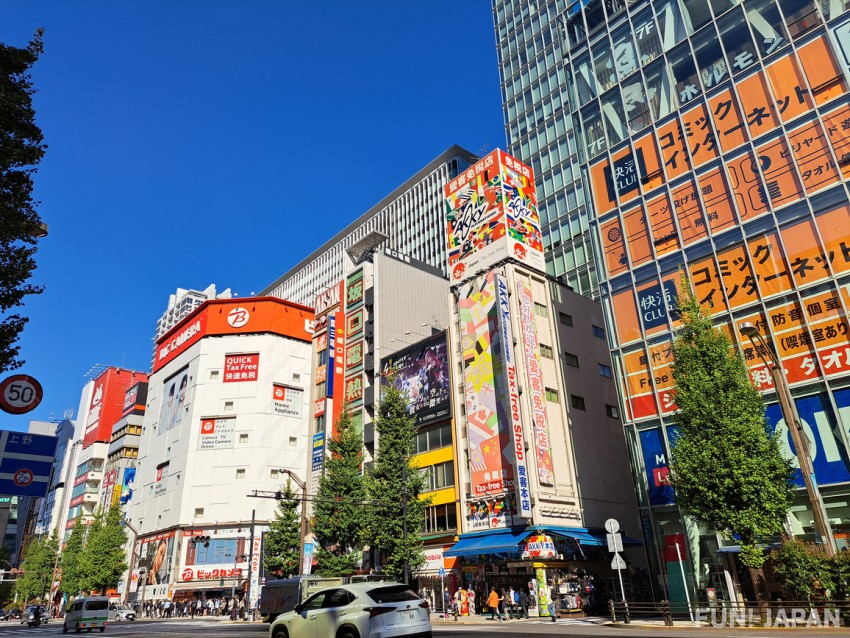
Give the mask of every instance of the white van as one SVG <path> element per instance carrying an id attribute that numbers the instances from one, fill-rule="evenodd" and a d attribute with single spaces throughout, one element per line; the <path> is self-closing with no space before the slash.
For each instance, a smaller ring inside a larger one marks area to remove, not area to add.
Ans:
<path id="1" fill-rule="evenodd" d="M 96 628 L 104 632 L 107 624 L 109 608 L 109 597 L 96 596 L 78 599 L 69 604 L 65 616 L 63 626 L 63 634 L 72 629 L 77 633 L 84 629 L 89 632 Z"/>

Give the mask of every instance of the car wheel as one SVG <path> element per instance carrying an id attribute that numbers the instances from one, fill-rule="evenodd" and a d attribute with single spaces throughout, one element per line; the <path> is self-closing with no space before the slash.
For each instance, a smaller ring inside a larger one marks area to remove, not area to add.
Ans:
<path id="1" fill-rule="evenodd" d="M 68 632 L 68 628 L 67 625 L 63 623 L 63 633 L 67 633 Z"/>
<path id="2" fill-rule="evenodd" d="M 350 627 L 344 627 L 339 630 L 337 634 L 337 638 L 359 638 L 359 634 L 354 628 Z"/>
<path id="3" fill-rule="evenodd" d="M 272 638 L 288 638 L 288 633 L 286 629 L 282 627 L 279 627 L 275 629 L 273 635 L 272 633 Z"/>

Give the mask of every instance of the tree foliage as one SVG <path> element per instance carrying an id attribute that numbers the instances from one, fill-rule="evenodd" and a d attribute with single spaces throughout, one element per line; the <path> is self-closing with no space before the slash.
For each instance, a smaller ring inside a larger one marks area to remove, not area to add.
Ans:
<path id="1" fill-rule="evenodd" d="M 680 410 L 672 417 L 679 429 L 679 436 L 672 441 L 671 478 L 678 502 L 686 514 L 727 536 L 739 539 L 742 548 L 741 559 L 746 566 L 756 569 L 761 567 L 766 557 L 759 544 L 782 532 L 784 519 L 793 501 L 792 468 L 790 460 L 783 457 L 776 434 L 769 433 L 766 423 L 764 402 L 750 380 L 745 363 L 725 332 L 715 327 L 692 293 L 687 279 L 683 277 L 679 294 L 679 308 L 682 324 L 674 339 L 672 370 L 676 403 Z"/>
<path id="2" fill-rule="evenodd" d="M 335 426 L 335 432 L 327 444 L 330 455 L 324 460 L 324 471 L 319 483 L 314 508 L 314 517 L 312 527 L 318 546 L 316 553 L 318 573 L 324 576 L 342 576 L 354 573 L 361 554 L 362 546 L 361 540 L 365 518 L 364 501 L 366 496 L 362 474 L 362 441 L 361 434 L 352 422 L 348 407 L 344 405 L 339 419 Z"/>
<path id="3" fill-rule="evenodd" d="M 49 593 L 53 578 L 56 558 L 59 546 L 57 534 L 55 531 L 49 538 L 34 538 L 28 545 L 24 559 L 21 565 L 22 572 L 15 582 L 17 597 L 25 603 L 35 600 L 42 600 Z"/>
<path id="4" fill-rule="evenodd" d="M 265 537 L 265 553 L 264 562 L 265 570 L 279 578 L 287 577 L 296 574 L 300 571 L 299 561 L 300 551 L 300 546 L 303 541 L 301 537 L 301 518 L 300 514 L 301 502 L 293 490 L 291 481 L 287 480 L 286 484 L 281 491 L 281 497 L 278 502 L 278 506 L 273 519 L 270 523 L 269 530 Z"/>
<path id="5" fill-rule="evenodd" d="M 85 548 L 80 561 L 84 578 L 82 589 L 104 595 L 111 589 L 116 588 L 119 582 L 126 574 L 128 564 L 126 559 L 125 546 L 127 539 L 126 533 L 122 525 L 123 514 L 119 507 L 113 507 L 106 514 L 102 510 L 97 513 L 95 520 L 89 527 L 85 544 Z"/>
<path id="6" fill-rule="evenodd" d="M 375 460 L 366 477 L 367 494 L 369 499 L 379 506 L 370 507 L 366 512 L 369 538 L 383 559 L 384 571 L 397 580 L 403 579 L 405 560 L 411 572 L 424 563 L 420 532 L 424 524 L 424 512 L 431 499 L 423 501 L 420 497 L 425 487 L 425 474 L 412 462 L 413 447 L 416 431 L 415 418 L 407 413 L 407 399 L 389 378 L 389 383 L 382 386 L 382 398 L 378 406 L 375 426 L 377 434 L 377 448 Z M 404 541 L 403 524 L 405 517 L 407 522 L 407 542 Z"/>
<path id="7" fill-rule="evenodd" d="M 784 539 L 779 548 L 771 555 L 775 562 L 775 571 L 781 578 L 781 584 L 785 593 L 791 600 L 800 601 L 805 600 L 810 601 L 814 598 L 823 596 L 826 591 L 834 592 L 835 584 L 833 579 L 835 572 L 833 561 L 821 548 L 809 545 L 797 539 Z"/>
<path id="8" fill-rule="evenodd" d="M 41 220 L 32 196 L 33 175 L 46 150 L 41 129 L 36 125 L 32 97 L 35 91 L 29 71 L 43 51 L 42 30 L 38 30 L 27 47 L 21 48 L 0 44 L 0 318 L 0 372 L 20 367 L 24 363 L 19 358 L 19 346 L 15 345 L 28 319 L 11 309 L 21 306 L 26 295 L 42 293 L 42 287 L 26 283 L 36 268 L 35 255 L 37 248 L 36 235 L 40 228 Z"/>
<path id="9" fill-rule="evenodd" d="M 61 551 L 59 562 L 59 566 L 61 570 L 60 591 L 70 598 L 83 591 L 86 581 L 83 564 L 83 559 L 86 534 L 88 526 L 78 521 L 72 529 L 67 541 Z"/>

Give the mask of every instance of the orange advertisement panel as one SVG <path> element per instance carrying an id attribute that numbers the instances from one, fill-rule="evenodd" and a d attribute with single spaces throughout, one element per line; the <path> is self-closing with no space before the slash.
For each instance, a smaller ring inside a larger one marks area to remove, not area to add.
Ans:
<path id="1" fill-rule="evenodd" d="M 634 199 L 642 192 L 661 183 L 661 176 L 658 155 L 651 136 L 646 136 L 636 142 L 634 152 L 628 147 L 617 152 L 613 157 L 612 163 L 605 158 L 593 165 L 590 170 L 597 216 L 601 216 L 614 209 L 618 200 L 622 204 Z"/>
<path id="2" fill-rule="evenodd" d="M 748 246 L 752 266 L 759 284 L 759 289 L 763 298 L 767 298 L 787 291 L 792 288 L 791 276 L 783 258 L 782 250 L 779 244 L 777 233 L 773 232 L 749 241 Z"/>
<path id="3" fill-rule="evenodd" d="M 823 116 L 824 121 L 830 145 L 833 149 L 835 155 L 841 166 L 842 174 L 844 178 L 850 178 L 850 105 L 845 105 Z"/>
<path id="4" fill-rule="evenodd" d="M 674 190 L 672 194 L 675 209 L 682 237 L 683 244 L 687 245 L 708 235 L 705 220 L 703 216 L 695 186 L 693 181 L 689 181 Z"/>
<path id="5" fill-rule="evenodd" d="M 821 36 L 799 49 L 799 56 L 816 104 L 820 105 L 842 94 L 847 91 L 847 85 L 842 73 L 831 52 L 825 36 Z"/>
<path id="6" fill-rule="evenodd" d="M 790 142 L 803 184 L 808 193 L 812 193 L 836 182 L 839 178 L 836 165 L 832 158 L 826 137 L 820 124 L 816 122 L 810 122 L 789 133 Z"/>
<path id="7" fill-rule="evenodd" d="M 794 280 L 798 286 L 804 286 L 822 280 L 829 275 L 828 266 L 829 260 L 818 243 L 814 222 L 806 220 L 780 230 Z"/>
<path id="8" fill-rule="evenodd" d="M 850 271 L 850 205 L 844 204 L 815 216 L 815 220 L 825 247 L 823 254 L 827 259 L 834 274 L 838 275 Z"/>
<path id="9" fill-rule="evenodd" d="M 766 71 L 771 88 L 776 99 L 776 108 L 782 120 L 786 122 L 812 109 L 814 104 L 809 91 L 807 90 L 803 72 L 793 55 L 787 55 L 780 58 L 775 62 L 767 66 Z"/>
<path id="10" fill-rule="evenodd" d="M 625 252 L 625 245 L 622 231 L 619 219 L 615 219 L 601 226 L 600 230 L 605 261 L 609 276 L 613 276 L 622 272 L 628 269 L 628 261 Z"/>
<path id="11" fill-rule="evenodd" d="M 616 293 L 612 297 L 612 305 L 616 322 L 619 344 L 627 344 L 641 339 L 641 335 L 634 293 L 630 288 Z"/>
<path id="12" fill-rule="evenodd" d="M 694 289 L 696 298 L 703 306 L 707 307 L 712 315 L 729 309 L 720 286 L 719 276 L 713 256 L 709 256 L 690 265 L 689 269 L 691 284 Z"/>
<path id="13" fill-rule="evenodd" d="M 674 119 L 658 129 L 658 139 L 664 165 L 668 181 L 672 180 L 676 177 L 683 174 L 690 169 L 689 160 L 680 140 L 681 134 L 681 128 L 678 120 Z"/>
<path id="14" fill-rule="evenodd" d="M 736 217 L 733 202 L 730 196 L 731 190 L 727 185 L 727 181 L 721 169 L 716 168 L 698 177 L 698 185 L 706 210 L 706 216 L 712 232 L 717 233 L 736 224 Z"/>
<path id="15" fill-rule="evenodd" d="M 647 134 L 635 141 L 634 145 L 637 153 L 642 157 L 644 165 L 644 171 L 641 176 L 641 189 L 644 194 L 659 186 L 663 183 L 663 174 L 661 166 L 661 162 L 656 144 L 655 138 L 653 134 Z"/>
<path id="16" fill-rule="evenodd" d="M 623 217 L 628 245 L 629 252 L 633 266 L 638 266 L 651 260 L 652 258 L 652 250 L 644 212 L 642 206 L 629 212 L 623 213 Z"/>
<path id="17" fill-rule="evenodd" d="M 678 234 L 673 217 L 674 211 L 666 194 L 651 200 L 647 203 L 647 210 L 654 244 L 657 256 L 661 256 L 679 248 Z"/>
<path id="18" fill-rule="evenodd" d="M 759 165 L 766 181 L 768 198 L 771 205 L 774 209 L 802 198 L 804 194 L 803 187 L 791 157 L 791 153 L 786 142 L 782 139 L 778 139 L 758 147 L 758 153 Z"/>
<path id="19" fill-rule="evenodd" d="M 836 289 L 804 297 L 803 302 L 807 319 L 810 326 L 811 338 L 817 351 L 821 369 L 826 377 L 845 374 L 850 370 L 850 332 L 846 315 L 841 305 L 839 295 Z"/>
<path id="20" fill-rule="evenodd" d="M 658 396 L 658 402 L 663 415 L 677 410 L 673 391 L 674 381 L 672 371 L 673 356 L 671 340 L 663 343 L 650 346 L 649 354 L 655 386 L 655 390 Z"/>
<path id="21" fill-rule="evenodd" d="M 639 419 L 654 416 L 658 414 L 655 398 L 652 388 L 652 374 L 650 370 L 648 357 L 644 349 L 622 355 L 623 363 L 626 373 L 626 386 L 631 419 Z"/>
<path id="22" fill-rule="evenodd" d="M 757 342 L 753 343 L 739 332 L 737 336 L 741 344 L 741 353 L 747 366 L 753 385 L 760 391 L 768 390 L 773 388 L 772 376 L 769 369 L 762 359 L 761 355 L 768 359 L 766 350 Z M 768 335 L 767 322 L 762 313 L 754 313 L 740 318 L 735 322 L 738 327 L 746 323 L 753 324 L 762 335 Z"/>
<path id="23" fill-rule="evenodd" d="M 731 89 L 727 89 L 709 100 L 709 106 L 722 150 L 728 152 L 740 146 L 748 139 L 745 122 L 740 113 Z"/>
<path id="24" fill-rule="evenodd" d="M 765 77 L 759 72 L 737 83 L 736 88 L 752 139 L 775 128 L 779 123 L 773 107 L 774 101 L 769 91 Z"/>
<path id="25" fill-rule="evenodd" d="M 683 125 L 683 130 L 681 135 L 683 144 L 690 158 L 691 167 L 695 168 L 719 156 L 714 132 L 711 127 L 711 119 L 705 106 L 701 104 L 683 113 L 682 117 Z"/>
<path id="26" fill-rule="evenodd" d="M 758 284 L 753 273 L 748 253 L 745 246 L 739 245 L 724 251 L 718 254 L 718 272 L 722 281 L 728 302 L 733 309 L 758 300 Z"/>
<path id="27" fill-rule="evenodd" d="M 768 199 L 760 177 L 756 169 L 756 159 L 752 153 L 748 152 L 743 155 L 731 160 L 727 164 L 732 189 L 735 195 L 735 200 L 742 222 L 747 221 L 767 212 L 768 208 Z"/>

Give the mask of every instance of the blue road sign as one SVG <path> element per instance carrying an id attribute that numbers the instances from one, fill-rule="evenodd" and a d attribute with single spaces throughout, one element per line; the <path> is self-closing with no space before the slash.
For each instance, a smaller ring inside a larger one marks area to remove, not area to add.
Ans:
<path id="1" fill-rule="evenodd" d="M 58 443 L 57 437 L 0 430 L 0 496 L 21 496 L 42 497 L 46 496 Z"/>
<path id="2" fill-rule="evenodd" d="M 445 575 L 445 571 L 444 567 L 440 567 L 438 571 L 438 575 L 441 577 L 444 577 Z"/>

